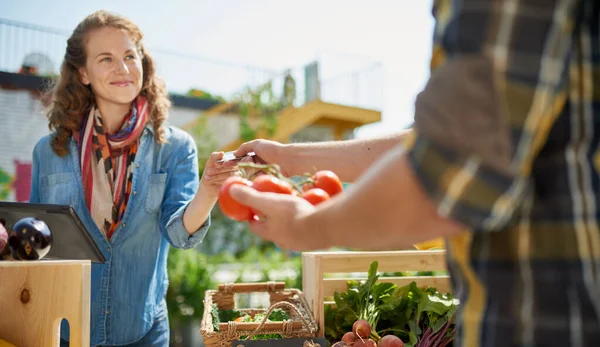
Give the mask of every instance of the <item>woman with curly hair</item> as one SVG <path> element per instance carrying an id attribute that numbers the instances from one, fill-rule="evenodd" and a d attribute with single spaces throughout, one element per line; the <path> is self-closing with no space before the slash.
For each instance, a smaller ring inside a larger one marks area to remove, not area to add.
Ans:
<path id="1" fill-rule="evenodd" d="M 31 203 L 67 204 L 73 207 L 107 259 L 106 264 L 92 264 L 91 292 L 91 345 L 168 346 L 169 329 L 165 296 L 168 285 L 166 261 L 169 246 L 191 249 L 202 241 L 210 224 L 210 212 L 216 202 L 220 185 L 228 177 L 238 172 L 234 164 L 217 162 L 224 156 L 222 152 L 211 153 L 202 177 L 198 177 L 197 147 L 190 135 L 178 129 L 164 125 L 170 105 L 164 85 L 155 74 L 155 63 L 143 46 L 141 30 L 127 18 L 101 10 L 88 16 L 77 26 L 69 39 L 60 74 L 51 92 L 51 102 L 47 112 L 51 133 L 36 144 L 33 155 Z M 63 323 L 61 336 L 68 336 L 68 327 Z"/>

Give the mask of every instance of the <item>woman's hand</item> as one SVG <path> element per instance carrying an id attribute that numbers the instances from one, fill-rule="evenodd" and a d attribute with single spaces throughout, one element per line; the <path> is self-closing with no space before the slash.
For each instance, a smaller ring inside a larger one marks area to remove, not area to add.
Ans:
<path id="1" fill-rule="evenodd" d="M 218 161 L 223 158 L 224 154 L 223 152 L 212 152 L 208 159 L 202 176 L 200 181 L 201 187 L 206 193 L 208 198 L 216 200 L 219 194 L 219 190 L 222 184 L 228 177 L 240 174 L 236 161 L 228 161 L 220 163 Z"/>

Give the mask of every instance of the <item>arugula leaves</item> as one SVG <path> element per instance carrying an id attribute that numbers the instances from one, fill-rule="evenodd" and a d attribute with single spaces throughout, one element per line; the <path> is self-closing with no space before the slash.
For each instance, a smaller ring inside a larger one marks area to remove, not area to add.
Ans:
<path id="1" fill-rule="evenodd" d="M 414 281 L 405 286 L 399 287 L 393 283 L 377 282 L 379 276 L 377 272 L 378 262 L 374 261 L 370 266 L 367 280 L 363 282 L 353 281 L 348 281 L 348 290 L 343 293 L 334 293 L 334 299 L 336 304 L 335 309 L 329 305 L 325 307 L 325 336 L 332 344 L 340 340 L 344 333 L 352 330 L 352 324 L 359 319 L 365 320 L 373 327 L 371 337 L 374 341 L 379 341 L 380 337 L 389 334 L 399 336 L 407 347 L 438 347 L 445 346 L 451 342 L 454 336 L 454 318 L 458 302 L 449 294 L 438 293 L 434 288 L 419 289 Z"/>

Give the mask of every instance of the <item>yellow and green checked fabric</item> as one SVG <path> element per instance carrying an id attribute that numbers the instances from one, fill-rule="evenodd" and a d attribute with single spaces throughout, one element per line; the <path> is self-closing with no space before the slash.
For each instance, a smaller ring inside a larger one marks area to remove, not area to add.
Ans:
<path id="1" fill-rule="evenodd" d="M 415 135 L 408 149 L 409 160 L 421 183 L 441 214 L 458 220 L 470 229 L 464 234 L 447 240 L 448 264 L 455 294 L 461 300 L 457 346 L 600 346 L 600 0 L 534 0 L 436 0 L 434 4 L 435 25 L 431 78 L 415 104 Z"/>

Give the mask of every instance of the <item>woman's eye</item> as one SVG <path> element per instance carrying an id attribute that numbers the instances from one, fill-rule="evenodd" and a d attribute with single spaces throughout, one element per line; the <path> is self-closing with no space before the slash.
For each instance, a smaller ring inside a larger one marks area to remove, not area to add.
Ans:
<path id="1" fill-rule="evenodd" d="M 106 57 L 101 60 L 103 62 L 110 62 L 113 60 L 109 57 Z"/>

